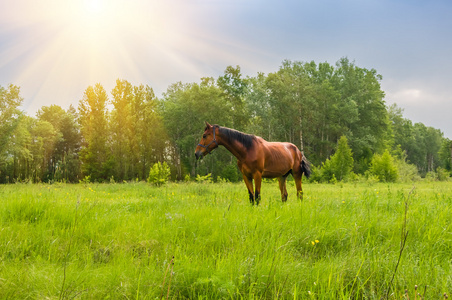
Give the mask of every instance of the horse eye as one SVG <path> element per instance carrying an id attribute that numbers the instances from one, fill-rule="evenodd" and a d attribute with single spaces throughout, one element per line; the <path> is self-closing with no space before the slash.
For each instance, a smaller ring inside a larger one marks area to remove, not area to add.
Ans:
<path id="1" fill-rule="evenodd" d="M 206 135 L 203 135 L 204 140 L 206 137 Z"/>

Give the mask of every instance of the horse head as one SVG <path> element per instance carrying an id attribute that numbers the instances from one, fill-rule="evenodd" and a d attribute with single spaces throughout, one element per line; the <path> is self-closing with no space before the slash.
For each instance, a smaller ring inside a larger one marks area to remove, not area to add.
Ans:
<path id="1" fill-rule="evenodd" d="M 195 150 L 195 153 L 196 159 L 199 159 L 210 153 L 216 148 L 218 147 L 218 143 L 216 139 L 216 129 L 219 127 L 216 125 L 211 125 L 207 122 L 206 121 L 206 126 L 201 140 L 198 144 Z"/>

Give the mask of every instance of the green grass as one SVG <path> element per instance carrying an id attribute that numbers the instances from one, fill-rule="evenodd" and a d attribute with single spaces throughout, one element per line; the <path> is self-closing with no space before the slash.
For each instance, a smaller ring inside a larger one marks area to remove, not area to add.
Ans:
<path id="1" fill-rule="evenodd" d="M 340 184 L 334 185 L 304 184 L 304 202 L 295 201 L 295 189 L 292 182 L 288 185 L 289 201 L 281 204 L 277 183 L 265 183 L 262 188 L 262 203 L 257 207 L 250 206 L 244 184 L 171 184 L 158 188 L 144 183 L 108 184 L 1 185 L 0 190 L 0 299 L 190 299 L 380 299 L 385 297 L 399 257 L 402 231 L 405 221 L 405 201 L 409 202 L 405 223 L 408 236 L 394 280 L 389 292 L 389 299 L 406 299 L 405 288 L 414 300 L 414 286 L 419 285 L 418 292 L 425 295 L 425 299 L 442 299 L 445 292 L 452 294 L 452 186 L 451 182 L 419 183 L 409 197 L 412 184 Z"/>

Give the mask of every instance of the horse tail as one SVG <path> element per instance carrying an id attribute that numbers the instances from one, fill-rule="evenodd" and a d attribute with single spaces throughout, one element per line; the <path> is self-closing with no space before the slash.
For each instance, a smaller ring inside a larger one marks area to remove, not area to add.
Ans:
<path id="1" fill-rule="evenodd" d="M 301 168 L 302 174 L 303 174 L 308 178 L 309 178 L 311 174 L 310 163 L 302 153 Z"/>

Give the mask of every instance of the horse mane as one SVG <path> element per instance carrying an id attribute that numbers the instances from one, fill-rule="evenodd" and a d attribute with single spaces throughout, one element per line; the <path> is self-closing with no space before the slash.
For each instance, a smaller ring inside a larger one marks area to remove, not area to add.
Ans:
<path id="1" fill-rule="evenodd" d="M 255 140 L 255 136 L 253 135 L 248 134 L 232 129 L 226 127 L 222 127 L 217 125 L 219 129 L 220 134 L 221 133 L 225 140 L 227 140 L 230 144 L 234 141 L 236 141 L 240 143 L 248 150 L 253 146 L 253 141 Z"/>

